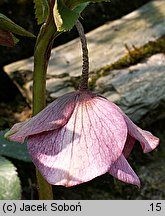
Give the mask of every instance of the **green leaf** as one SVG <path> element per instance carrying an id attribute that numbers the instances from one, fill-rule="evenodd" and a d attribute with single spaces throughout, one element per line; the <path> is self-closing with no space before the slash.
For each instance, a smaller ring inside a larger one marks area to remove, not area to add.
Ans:
<path id="1" fill-rule="evenodd" d="M 49 7 L 48 0 L 34 0 L 35 6 L 35 14 L 37 19 L 37 23 L 40 24 L 42 24 L 46 19 L 49 13 Z"/>
<path id="2" fill-rule="evenodd" d="M 0 13 L 0 28 L 1 30 L 5 30 L 16 34 L 18 35 L 30 37 L 36 37 L 33 34 L 27 31 L 23 28 L 16 24 L 14 22 L 4 15 Z"/>
<path id="3" fill-rule="evenodd" d="M 85 3 L 79 5 L 73 9 L 72 10 L 65 6 L 62 0 L 56 0 L 55 3 L 55 5 L 53 11 L 55 23 L 56 23 L 57 31 L 67 31 L 72 29 L 72 28 L 75 24 L 80 15 L 80 14 L 85 7 L 86 7 L 87 3 L 83 4 Z"/>
<path id="4" fill-rule="evenodd" d="M 56 0 L 55 3 L 53 11 L 55 23 L 57 28 L 57 31 L 67 31 L 72 29 L 80 15 L 80 14 L 85 8 L 88 4 L 90 2 L 97 3 L 95 2 L 107 1 L 111 1 L 109 0 L 71 0 Z"/>
<path id="5" fill-rule="evenodd" d="M 3 157 L 0 156 L 0 200 L 17 200 L 21 198 L 21 190 L 20 181 L 17 174 L 16 169 L 12 163 L 8 160 Z"/>
<path id="6" fill-rule="evenodd" d="M 21 144 L 16 142 L 12 142 L 7 140 L 4 138 L 4 134 L 9 130 L 7 129 L 8 130 L 0 131 L 0 155 L 6 156 L 20 160 L 27 162 L 31 162 L 31 160 L 27 149 L 27 145 L 25 144 Z"/>
<path id="7" fill-rule="evenodd" d="M 12 34 L 12 35 L 14 41 L 14 45 L 16 45 L 19 41 L 19 39 Z"/>
<path id="8" fill-rule="evenodd" d="M 67 7 L 72 8 L 73 8 L 83 3 L 89 3 L 89 2 L 93 3 L 104 2 L 102 1 L 106 2 L 110 2 L 110 0 L 63 0 L 64 3 Z"/>

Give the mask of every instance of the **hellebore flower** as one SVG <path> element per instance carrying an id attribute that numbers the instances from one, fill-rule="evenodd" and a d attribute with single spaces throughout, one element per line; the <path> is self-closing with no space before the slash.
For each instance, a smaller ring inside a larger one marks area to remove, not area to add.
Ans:
<path id="1" fill-rule="evenodd" d="M 149 152 L 156 148 L 159 142 L 159 139 L 150 133 L 139 128 L 128 118 L 118 106 L 104 98 L 93 93 L 88 90 L 83 90 L 66 94 L 56 100 L 50 104 L 42 111 L 28 121 L 16 124 L 12 128 L 5 136 L 11 140 L 23 143 L 26 138 L 28 147 L 32 160 L 43 176 L 50 184 L 56 185 L 73 186 L 90 180 L 98 176 L 108 172 L 118 179 L 124 182 L 136 185 L 140 187 L 140 180 L 129 164 L 126 159 L 129 155 L 133 147 L 135 140 L 139 141 L 142 147 L 144 153 Z"/>
<path id="2" fill-rule="evenodd" d="M 90 180 L 98 176 L 108 172 L 118 179 L 124 182 L 136 185 L 140 187 L 140 181 L 138 177 L 132 169 L 126 159 L 129 155 L 133 147 L 135 140 L 139 141 L 145 154 L 156 148 L 160 140 L 150 133 L 139 128 L 126 116 L 118 106 L 104 98 L 93 93 L 88 90 L 88 76 L 89 66 L 87 45 L 86 40 L 82 26 L 79 21 L 75 24 L 79 32 L 82 44 L 83 56 L 82 78 L 79 86 L 79 90 L 71 93 L 66 94 L 56 100 L 50 104 L 43 110 L 35 116 L 29 120 L 21 123 L 15 124 L 5 136 L 11 140 L 23 143 L 27 139 L 28 150 L 31 156 L 32 160 L 43 176 L 50 184 L 56 185 L 73 186 Z"/>

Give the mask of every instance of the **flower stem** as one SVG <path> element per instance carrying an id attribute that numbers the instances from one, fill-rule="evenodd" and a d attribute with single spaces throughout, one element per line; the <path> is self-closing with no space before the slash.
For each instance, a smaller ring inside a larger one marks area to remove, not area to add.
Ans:
<path id="1" fill-rule="evenodd" d="M 60 34 L 56 29 L 54 22 L 52 10 L 50 10 L 50 13 L 46 21 L 42 26 L 38 35 L 35 47 L 34 54 L 34 64 L 33 85 L 33 115 L 35 115 L 39 112 L 45 107 L 46 103 L 46 74 L 48 63 L 49 60 L 54 39 Z M 37 169 L 36 168 L 36 173 L 39 190 L 38 192 L 39 194 L 39 199 L 48 200 L 54 199 L 53 198 L 52 186 L 45 180 Z"/>
<path id="2" fill-rule="evenodd" d="M 46 74 L 48 63 L 50 56 L 52 46 L 55 36 L 56 38 L 59 34 L 60 33 L 56 31 L 53 19 L 42 26 L 36 42 L 34 56 L 34 62 L 33 87 L 33 115 L 35 115 L 39 112 L 45 107 L 46 103 L 46 99 L 45 95 L 46 91 Z"/>
<path id="3" fill-rule="evenodd" d="M 88 84 L 89 68 L 89 62 L 88 53 L 87 42 L 83 27 L 79 20 L 76 23 L 76 27 L 78 31 L 80 38 L 82 46 L 83 63 L 82 68 L 82 75 L 81 80 L 79 85 L 79 89 L 80 91 L 85 90 L 89 89 L 88 88 Z"/>

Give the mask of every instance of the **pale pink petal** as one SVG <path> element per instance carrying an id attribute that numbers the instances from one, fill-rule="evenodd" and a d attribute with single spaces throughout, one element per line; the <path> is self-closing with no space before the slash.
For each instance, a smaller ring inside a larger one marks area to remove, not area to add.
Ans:
<path id="1" fill-rule="evenodd" d="M 156 137 L 149 132 L 144 130 L 143 130 L 134 124 L 128 117 L 118 106 L 113 103 L 102 97 L 100 97 L 100 100 L 106 102 L 104 103 L 108 105 L 106 106 L 112 106 L 116 108 L 123 116 L 126 122 L 128 128 L 128 132 L 130 136 L 139 141 L 143 149 L 143 152 L 146 153 L 151 151 L 155 149 L 159 144 L 159 138 Z"/>
<path id="2" fill-rule="evenodd" d="M 104 110 L 100 106 L 100 102 L 97 97 L 93 97 L 90 93 L 81 93 L 72 115 L 68 122 L 63 127 L 53 131 L 45 132 L 39 135 L 30 136 L 27 141 L 28 143 L 28 148 L 33 161 L 47 181 L 51 184 L 60 185 L 71 186 L 88 181 L 108 171 L 110 165 L 114 163 L 122 153 L 127 135 L 127 128 L 122 115 L 117 110 L 112 107 L 107 108 L 103 103 Z"/>
<path id="3" fill-rule="evenodd" d="M 19 142 L 24 142 L 25 138 L 31 135 L 37 134 L 42 132 L 56 129 L 65 125 L 72 114 L 73 111 L 75 106 L 76 100 L 76 92 L 72 93 L 69 93 L 59 98 L 50 104 L 43 110 L 35 116 L 29 120 L 28 121 L 14 125 L 7 134 L 6 137 L 11 140 Z"/>
<path id="4" fill-rule="evenodd" d="M 138 177 L 129 164 L 123 155 L 121 155 L 115 163 L 110 167 L 109 172 L 110 174 L 119 180 L 124 182 L 127 183 L 131 184 L 136 185 L 139 187 L 140 187 L 140 181 Z"/>
<path id="5" fill-rule="evenodd" d="M 124 147 L 123 152 L 122 152 L 125 158 L 128 158 L 134 146 L 134 144 L 136 140 L 137 139 L 135 139 L 128 134 L 127 135 L 127 139 Z"/>
<path id="6" fill-rule="evenodd" d="M 6 132 L 4 136 L 5 138 L 10 140 L 10 136 L 15 133 L 26 124 L 28 124 L 26 123 L 30 120 L 26 120 L 23 122 L 17 123 L 13 125 L 13 126 L 10 130 Z"/>
<path id="7" fill-rule="evenodd" d="M 140 142 L 141 145 L 144 153 L 145 153 L 149 152 L 153 150 L 158 146 L 159 142 L 159 138 L 156 137 L 149 132 L 144 130 L 143 130 L 137 126 L 124 114 L 123 116 L 124 116 L 128 129 L 128 132 L 130 135 L 131 136 Z"/>

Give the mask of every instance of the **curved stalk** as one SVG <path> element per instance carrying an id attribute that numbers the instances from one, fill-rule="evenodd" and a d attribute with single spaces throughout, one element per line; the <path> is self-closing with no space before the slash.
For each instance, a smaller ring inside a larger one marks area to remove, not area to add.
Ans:
<path id="1" fill-rule="evenodd" d="M 78 31 L 80 38 L 82 46 L 82 54 L 83 58 L 82 71 L 81 82 L 80 80 L 79 89 L 80 91 L 85 90 L 89 89 L 88 88 L 88 84 L 89 70 L 89 62 L 88 53 L 87 42 L 83 27 L 79 20 L 76 23 L 76 27 Z"/>

